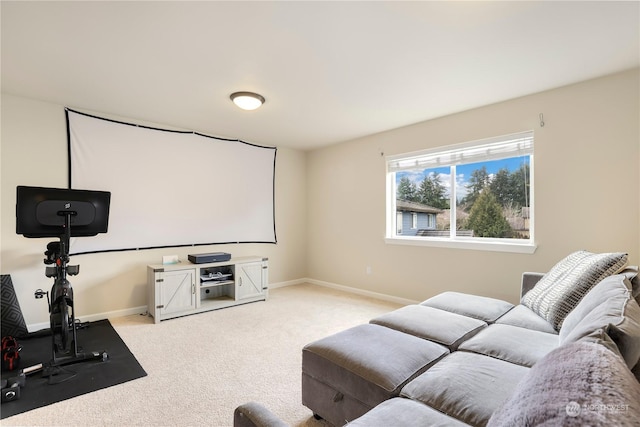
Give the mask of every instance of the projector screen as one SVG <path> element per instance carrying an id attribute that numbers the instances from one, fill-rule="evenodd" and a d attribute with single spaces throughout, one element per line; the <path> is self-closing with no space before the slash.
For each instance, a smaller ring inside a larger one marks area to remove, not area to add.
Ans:
<path id="1" fill-rule="evenodd" d="M 69 188 L 75 189 L 111 191 L 111 203 L 108 232 L 97 236 L 72 239 L 71 254 L 95 252 L 228 243 L 276 243 L 274 191 L 276 148 L 256 145 L 236 140 L 221 139 L 191 132 L 182 132 L 141 126 L 102 118 L 66 109 L 69 152 Z"/>

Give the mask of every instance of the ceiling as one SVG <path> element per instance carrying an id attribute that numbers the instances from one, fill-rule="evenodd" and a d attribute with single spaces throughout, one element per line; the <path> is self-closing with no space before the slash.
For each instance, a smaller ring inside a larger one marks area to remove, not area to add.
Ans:
<path id="1" fill-rule="evenodd" d="M 285 2 L 202 1 L 148 2 L 17 2 L 1 1 L 1 67 L 3 92 L 60 104 L 75 109 L 192 130 L 219 137 L 235 138 L 254 143 L 308 150 L 632 68 L 640 65 L 640 2 L 481 2 L 398 2 Z M 233 105 L 228 96 L 234 91 L 256 91 L 267 99 L 262 109 L 244 112 Z"/>

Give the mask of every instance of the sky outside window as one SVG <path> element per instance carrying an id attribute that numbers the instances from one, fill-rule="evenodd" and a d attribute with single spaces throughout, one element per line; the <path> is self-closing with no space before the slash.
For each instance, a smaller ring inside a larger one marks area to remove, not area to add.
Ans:
<path id="1" fill-rule="evenodd" d="M 457 197 L 459 201 L 467 195 L 467 187 L 473 171 L 486 167 L 487 173 L 492 177 L 496 175 L 501 169 L 506 169 L 511 173 L 518 171 L 524 164 L 529 166 L 530 160 L 529 156 L 521 156 L 476 163 L 457 165 L 456 170 Z M 396 173 L 396 189 L 402 177 L 406 177 L 418 187 L 424 178 L 432 174 L 439 173 L 440 181 L 447 190 L 447 196 L 450 196 L 450 166 L 434 168 L 419 170 L 400 171 Z"/>

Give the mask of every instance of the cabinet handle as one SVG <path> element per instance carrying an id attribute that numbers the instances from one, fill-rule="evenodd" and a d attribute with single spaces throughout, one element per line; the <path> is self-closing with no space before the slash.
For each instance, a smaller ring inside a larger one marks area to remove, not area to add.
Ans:
<path id="1" fill-rule="evenodd" d="M 192 294 L 195 294 L 196 293 L 195 284 L 196 283 L 192 283 Z"/>
<path id="2" fill-rule="evenodd" d="M 242 277 L 239 277 L 239 286 L 242 286 Z"/>

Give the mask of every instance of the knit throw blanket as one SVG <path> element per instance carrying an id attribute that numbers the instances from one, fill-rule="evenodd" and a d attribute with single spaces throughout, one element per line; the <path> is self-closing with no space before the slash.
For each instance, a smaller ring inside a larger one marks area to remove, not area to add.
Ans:
<path id="1" fill-rule="evenodd" d="M 625 364 L 623 359 L 602 344 L 583 340 L 560 347 L 547 355 L 535 364 L 519 384 L 514 394 L 493 415 L 488 423 L 489 427 L 506 426 L 627 426 L 637 426 L 640 419 L 640 384 Z"/>

